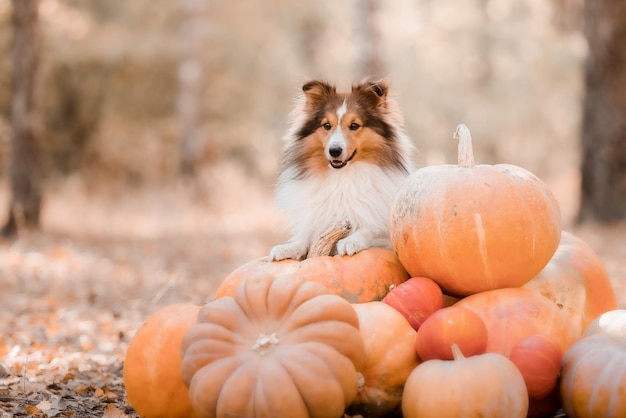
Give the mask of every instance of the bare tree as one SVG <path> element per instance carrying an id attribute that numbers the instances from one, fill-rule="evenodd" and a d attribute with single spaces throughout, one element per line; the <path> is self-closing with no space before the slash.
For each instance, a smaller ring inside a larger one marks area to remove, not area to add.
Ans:
<path id="1" fill-rule="evenodd" d="M 38 9 L 40 0 L 12 0 L 13 13 L 12 17 L 13 33 L 12 56 L 12 84 L 13 92 L 10 119 L 11 127 L 9 172 L 12 196 L 10 201 L 8 221 L 2 229 L 2 236 L 14 236 L 21 227 L 32 229 L 38 228 L 41 204 L 41 173 L 38 148 L 36 139 L 35 88 L 39 57 Z"/>
<path id="2" fill-rule="evenodd" d="M 202 86 L 203 68 L 200 58 L 204 41 L 204 27 L 207 23 L 205 5 L 204 0 L 180 0 L 181 24 L 180 34 L 181 42 L 181 54 L 178 73 L 178 80 L 179 86 L 178 91 L 177 110 L 181 141 L 181 170 L 183 174 L 193 174 L 197 157 L 200 152 L 201 143 L 200 114 Z"/>
<path id="3" fill-rule="evenodd" d="M 585 2 L 585 31 L 589 46 L 589 54 L 586 69 L 586 95 L 584 103 L 582 142 L 582 192 L 579 216 L 579 221 L 594 220 L 608 222 L 626 219 L 626 27 L 626 2 L 611 0 L 594 0 Z"/>
<path id="4" fill-rule="evenodd" d="M 362 76 L 367 77 L 380 78 L 386 76 L 382 55 L 382 41 L 378 21 L 378 14 L 379 4 L 378 0 L 367 0 L 359 2 L 358 6 L 362 17 L 360 30 L 361 34 L 361 40 L 363 51 L 361 66 L 361 70 Z"/>

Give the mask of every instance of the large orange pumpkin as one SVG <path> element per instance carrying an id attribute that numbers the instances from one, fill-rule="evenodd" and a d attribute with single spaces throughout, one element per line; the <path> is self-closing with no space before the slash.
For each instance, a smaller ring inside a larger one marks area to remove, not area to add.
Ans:
<path id="1" fill-rule="evenodd" d="M 182 359 L 180 349 L 183 336 L 196 322 L 200 306 L 184 303 L 178 303 L 163 307 L 151 314 L 144 322 L 130 342 L 126 353 L 123 371 L 123 377 L 128 401 L 140 416 L 146 418 L 187 418 L 195 416 L 188 395 L 188 390 L 182 379 L 180 367 Z"/>
<path id="2" fill-rule="evenodd" d="M 560 243 L 553 257 L 539 274 L 523 286 L 540 293 L 553 302 L 568 315 L 571 327 L 578 331 L 579 336 L 597 316 L 607 311 L 617 309 L 617 302 L 615 293 L 605 268 L 601 259 L 587 243 L 569 232 L 563 231 Z"/>
<path id="3" fill-rule="evenodd" d="M 393 251 L 380 248 L 369 248 L 351 256 L 318 256 L 299 261 L 289 259 L 280 261 L 271 261 L 266 257 L 255 260 L 245 264 L 229 274 L 222 282 L 216 291 L 215 297 L 218 298 L 233 294 L 235 289 L 244 279 L 285 274 L 295 276 L 322 284 L 327 287 L 330 292 L 338 295 L 353 303 L 358 303 L 382 300 L 392 287 L 401 283 L 409 278 L 408 274 Z"/>
<path id="4" fill-rule="evenodd" d="M 499 288 L 521 286 L 537 275 L 553 255 L 558 245 L 561 232 L 561 216 L 558 202 L 545 184 L 533 174 L 522 168 L 510 164 L 487 165 L 475 165 L 472 153 L 470 133 L 463 124 L 456 129 L 459 142 L 458 165 L 440 165 L 423 167 L 412 174 L 398 194 L 391 208 L 389 225 L 391 242 L 400 260 L 411 276 L 424 276 L 435 280 L 447 295 L 461 296 Z"/>
<path id="5" fill-rule="evenodd" d="M 539 334 L 551 339 L 558 344 L 562 355 L 579 337 L 578 331 L 571 328 L 567 315 L 553 303 L 536 292 L 522 288 L 504 288 L 479 293 L 463 298 L 453 306 L 469 309 L 479 315 L 483 320 L 487 328 L 488 334 L 487 352 L 494 352 L 509 356 L 513 348 L 523 339 L 534 334 Z"/>
<path id="6" fill-rule="evenodd" d="M 416 332 L 402 314 L 387 304 L 377 301 L 352 305 L 359 316 L 360 332 L 364 342 L 365 350 L 365 363 L 360 371 L 363 377 L 355 402 L 348 409 L 349 414 L 356 414 L 371 418 L 392 416 L 400 410 L 403 390 L 405 382 L 412 370 L 420 363 L 414 348 Z"/>
<path id="7" fill-rule="evenodd" d="M 359 319 L 351 304 L 341 297 L 332 294 L 322 285 L 295 277 L 284 277 L 273 278 L 268 277 L 254 280 L 244 280 L 237 289 L 233 297 L 228 296 L 206 303 L 199 312 L 197 324 L 190 328 L 183 340 L 182 376 L 189 388 L 189 395 L 194 409 L 199 417 L 292 417 L 333 418 L 340 417 L 347 406 L 355 400 L 358 388 L 358 369 L 362 368 L 364 360 L 364 346 L 359 331 Z"/>

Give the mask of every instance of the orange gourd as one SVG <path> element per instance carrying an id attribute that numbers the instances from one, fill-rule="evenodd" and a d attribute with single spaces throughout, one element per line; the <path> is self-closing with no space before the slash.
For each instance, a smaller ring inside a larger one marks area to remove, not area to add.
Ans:
<path id="1" fill-rule="evenodd" d="M 188 395 L 188 390 L 182 379 L 180 368 L 182 359 L 180 349 L 182 339 L 187 330 L 195 324 L 200 306 L 184 303 L 178 303 L 163 307 L 151 314 L 144 322 L 133 337 L 128 346 L 124 361 L 123 378 L 128 400 L 139 416 L 147 418 L 184 418 L 195 417 Z"/>
<path id="2" fill-rule="evenodd" d="M 557 385 L 557 380 L 560 372 L 562 359 L 563 355 L 559 346 L 550 338 L 543 335 L 534 334 L 524 338 L 512 348 L 509 358 L 519 369 L 523 377 L 527 387 L 529 397 L 532 401 L 542 399 L 549 395 Z"/>
<path id="3" fill-rule="evenodd" d="M 439 310 L 431 315 L 422 325 L 418 331 L 415 342 L 415 346 L 420 359 L 424 361 L 433 359 L 450 360 L 454 358 L 451 349 L 452 344 L 456 344 L 461 352 L 466 357 L 484 353 L 487 347 L 488 335 L 486 326 L 482 318 L 471 310 L 454 305 Z"/>
<path id="4" fill-rule="evenodd" d="M 369 248 L 351 256 L 318 256 L 299 261 L 289 259 L 276 262 L 264 257 L 245 264 L 229 274 L 222 282 L 216 291 L 215 297 L 218 298 L 233 294 L 236 288 L 244 279 L 268 276 L 275 276 L 284 274 L 297 276 L 306 280 L 317 282 L 327 287 L 330 292 L 338 295 L 353 303 L 358 303 L 382 300 L 392 287 L 400 284 L 409 278 L 408 274 L 393 251 L 381 248 Z"/>
<path id="5" fill-rule="evenodd" d="M 563 406 L 568 418 L 609 418 L 626 417 L 626 337 L 600 332 L 582 338 L 571 347 L 564 357 L 561 371 L 560 392 Z"/>
<path id="6" fill-rule="evenodd" d="M 405 384 L 402 403 L 403 418 L 447 418 L 470 417 L 495 418 L 525 418 L 528 410 L 528 396 L 524 381 L 519 371 L 507 357 L 493 352 L 464 358 L 456 346 L 453 346 L 454 360 L 429 360 L 416 367 L 409 376 Z"/>
<path id="7" fill-rule="evenodd" d="M 370 418 L 392 416 L 400 410 L 403 388 L 406 380 L 413 369 L 420 363 L 414 348 L 414 344 L 416 332 L 401 314 L 392 307 L 382 302 L 374 301 L 360 304 L 352 304 L 359 318 L 360 331 L 365 347 L 365 363 L 359 371 L 363 378 L 355 401 L 348 409 L 349 415 L 360 415 Z"/>
<path id="8" fill-rule="evenodd" d="M 569 232 L 563 231 L 561 237 L 560 243 L 553 257 L 540 273 L 527 283 L 523 287 L 536 291 L 555 303 L 562 310 L 567 313 L 570 320 L 570 326 L 577 330 L 580 335 L 596 317 L 607 311 L 617 309 L 617 303 L 616 296 L 605 268 L 601 259 L 587 243 Z"/>
<path id="9" fill-rule="evenodd" d="M 536 276 L 552 257 L 558 245 L 561 232 L 561 217 L 558 202 L 545 184 L 533 174 L 522 168 L 510 164 L 487 165 L 475 165 L 472 151 L 469 130 L 461 124 L 455 133 L 459 140 L 459 152 L 458 165 L 440 165 L 423 167 L 412 174 L 398 194 L 390 210 L 389 230 L 392 244 L 400 260 L 411 276 L 424 276 L 435 280 L 447 295 L 463 296 L 491 289 L 521 286 Z"/>
<path id="10" fill-rule="evenodd" d="M 381 300 L 394 308 L 403 315 L 416 331 L 427 318 L 435 312 L 443 307 L 444 301 L 443 294 L 440 287 L 433 280 L 423 277 L 413 277 L 395 287 Z"/>
<path id="11" fill-rule="evenodd" d="M 464 298 L 457 302 L 454 306 L 470 309 L 482 318 L 487 328 L 489 337 L 486 351 L 498 353 L 509 356 L 513 347 L 526 337 L 535 334 L 543 335 L 555 341 L 559 345 L 562 355 L 579 337 L 578 331 L 571 328 L 567 316 L 555 304 L 536 292 L 522 288 L 504 288 L 478 293 Z"/>
<path id="12" fill-rule="evenodd" d="M 358 388 L 357 370 L 362 369 L 364 358 L 364 346 L 359 331 L 359 319 L 351 304 L 341 297 L 332 294 L 322 285 L 295 277 L 269 277 L 242 281 L 233 295 L 214 300 L 204 305 L 200 311 L 197 324 L 190 328 L 183 340 L 182 376 L 189 389 L 189 395 L 194 409 L 200 417 L 302 417 L 333 418 L 340 417 L 347 406 L 355 400 Z"/>

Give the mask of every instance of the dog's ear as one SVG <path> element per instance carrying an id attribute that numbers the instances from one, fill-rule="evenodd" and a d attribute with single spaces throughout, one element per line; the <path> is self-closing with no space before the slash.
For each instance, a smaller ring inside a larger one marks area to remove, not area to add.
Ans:
<path id="1" fill-rule="evenodd" d="M 389 86 L 387 82 L 383 80 L 377 81 L 366 81 L 360 84 L 354 85 L 352 89 L 353 94 L 358 94 L 365 100 L 374 106 L 385 106 L 386 101 L 389 90 Z"/>
<path id="2" fill-rule="evenodd" d="M 325 82 L 317 80 L 313 80 L 304 84 L 302 88 L 306 98 L 307 104 L 315 105 L 320 103 L 335 95 L 336 93 L 336 87 Z"/>

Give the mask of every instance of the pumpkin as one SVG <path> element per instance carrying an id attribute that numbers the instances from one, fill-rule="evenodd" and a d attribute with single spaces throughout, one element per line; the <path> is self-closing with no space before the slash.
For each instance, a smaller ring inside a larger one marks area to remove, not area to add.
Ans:
<path id="1" fill-rule="evenodd" d="M 617 309 L 617 303 L 616 296 L 605 268 L 600 258 L 585 241 L 566 231 L 562 231 L 560 243 L 553 257 L 540 273 L 522 287 L 537 291 L 549 299 L 567 313 L 570 320 L 570 326 L 576 329 L 581 334 L 596 317 L 607 311 Z"/>
<path id="2" fill-rule="evenodd" d="M 469 129 L 460 124 L 455 135 L 458 139 L 458 165 L 437 165 L 424 167 L 413 172 L 398 193 L 390 209 L 389 229 L 391 242 L 400 260 L 411 276 L 424 276 L 435 280 L 446 294 L 453 296 L 464 296 L 492 289 L 521 286 L 537 275 L 552 257 L 558 245 L 561 232 L 561 217 L 558 202 L 545 183 L 525 169 L 510 164 L 474 165 Z"/>
<path id="3" fill-rule="evenodd" d="M 355 400 L 358 388 L 357 370 L 362 369 L 364 358 L 364 345 L 359 332 L 359 319 L 351 304 L 341 297 L 332 294 L 322 285 L 295 277 L 281 276 L 242 281 L 233 295 L 214 300 L 204 305 L 199 312 L 197 324 L 190 328 L 183 340 L 182 378 L 188 386 L 192 406 L 200 417 L 244 416 L 249 417 L 340 417 L 347 406 Z"/>
<path id="4" fill-rule="evenodd" d="M 370 417 L 377 417 L 390 416 L 400 411 L 401 402 L 404 384 L 410 373 L 419 363 L 414 344 L 416 332 L 406 320 L 403 315 L 387 304 L 377 301 L 353 305 L 359 318 L 361 336 L 364 342 L 365 350 L 365 365 L 359 370 L 363 378 L 355 401 L 348 409 L 349 414 Z"/>
<path id="5" fill-rule="evenodd" d="M 302 261 L 289 259 L 278 261 L 272 261 L 267 257 L 263 257 L 245 264 L 229 274 L 221 283 L 215 293 L 216 298 L 231 295 L 242 280 L 286 274 L 300 277 L 304 279 L 322 284 L 328 288 L 331 293 L 336 294 L 353 303 L 358 303 L 382 300 L 392 287 L 400 284 L 409 278 L 408 274 L 395 253 L 389 249 L 372 247 L 351 256 L 328 255 L 334 242 L 344 236 L 350 228 L 349 224 L 342 222 L 332 226 L 313 244 L 310 252 L 306 259 Z"/>
<path id="6" fill-rule="evenodd" d="M 622 337 L 626 338 L 626 309 L 616 309 L 604 313 L 600 315 L 592 321 L 584 332 L 583 337 L 593 335 L 599 333 L 604 333 L 618 337 Z"/>
<path id="7" fill-rule="evenodd" d="M 538 334 L 533 334 L 524 338 L 512 348 L 509 358 L 517 367 L 520 371 L 525 381 L 530 400 L 537 400 L 542 399 L 549 395 L 557 385 L 557 380 L 560 372 L 562 359 L 563 355 L 559 346 L 551 338 Z"/>
<path id="8" fill-rule="evenodd" d="M 553 303 L 536 292 L 522 288 L 506 288 L 482 292 L 464 298 L 457 302 L 454 306 L 470 309 L 481 317 L 487 328 L 489 336 L 486 351 L 499 353 L 509 357 L 513 347 L 526 337 L 535 334 L 546 336 L 556 342 L 560 346 L 562 356 L 567 350 L 579 337 L 578 331 L 571 328 L 567 316 Z"/>
<path id="9" fill-rule="evenodd" d="M 443 294 L 440 287 L 433 280 L 423 277 L 412 277 L 406 281 L 392 288 L 388 294 L 381 300 L 394 308 L 403 315 L 415 330 L 418 330 L 424 321 L 432 314 L 443 307 L 444 301 Z"/>
<path id="10" fill-rule="evenodd" d="M 437 311 L 429 317 L 418 331 L 415 341 L 415 347 L 420 359 L 424 361 L 432 359 L 450 360 L 454 357 L 450 347 L 455 343 L 465 357 L 484 353 L 487 347 L 488 337 L 486 325 L 480 316 L 468 309 L 456 306 L 450 306 Z"/>
<path id="11" fill-rule="evenodd" d="M 126 352 L 123 370 L 123 378 L 127 399 L 139 416 L 147 418 L 183 418 L 195 416 L 188 395 L 188 390 L 182 379 L 180 367 L 182 360 L 180 349 L 183 336 L 196 321 L 200 306 L 184 303 L 179 303 L 165 306 L 152 313 L 143 323 L 131 340 Z"/>
<path id="12" fill-rule="evenodd" d="M 454 360 L 429 360 L 416 367 L 409 376 L 405 384 L 402 402 L 403 418 L 451 418 L 468 417 L 497 418 L 506 417 L 511 418 L 526 417 L 528 409 L 528 397 L 525 383 L 519 371 L 507 357 L 492 352 L 464 358 L 457 346 L 453 345 Z"/>
<path id="13" fill-rule="evenodd" d="M 568 351 L 564 357 L 561 371 L 560 390 L 563 408 L 569 418 L 607 418 L 626 417 L 626 338 L 601 332 L 580 339 Z"/>

